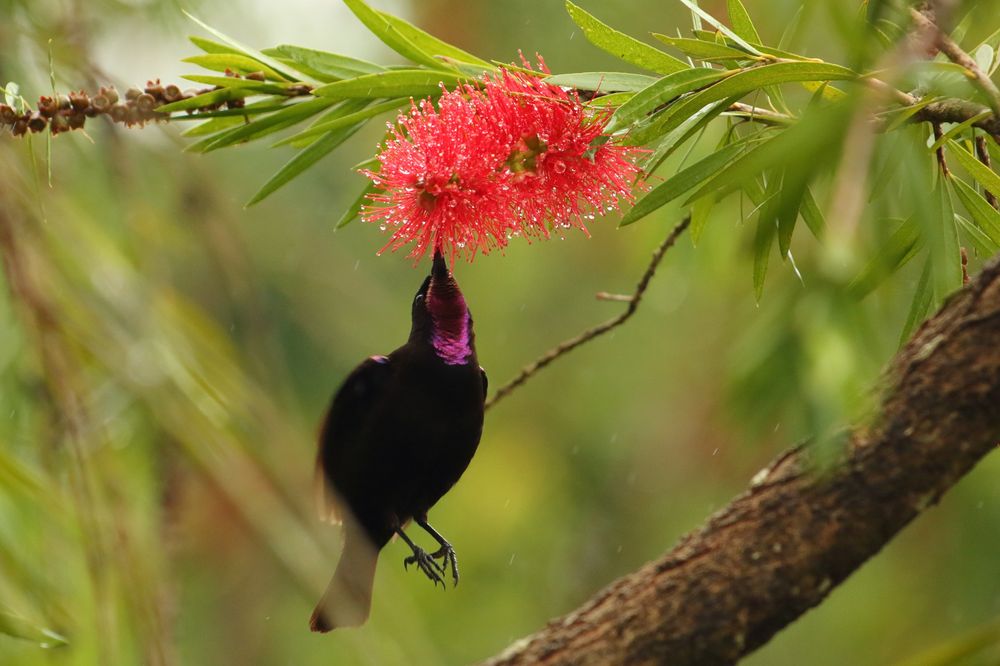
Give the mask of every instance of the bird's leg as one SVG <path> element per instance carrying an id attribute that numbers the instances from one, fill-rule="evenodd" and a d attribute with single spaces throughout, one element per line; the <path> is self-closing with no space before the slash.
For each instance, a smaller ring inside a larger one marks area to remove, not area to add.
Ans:
<path id="1" fill-rule="evenodd" d="M 443 575 L 445 571 L 442 565 L 438 564 L 431 555 L 415 544 L 405 533 L 401 528 L 397 528 L 396 532 L 406 543 L 411 549 L 413 554 L 404 559 L 404 568 L 411 564 L 416 564 L 419 569 L 435 584 L 441 583 L 443 587 L 446 587 Z"/>
<path id="2" fill-rule="evenodd" d="M 441 547 L 436 551 L 428 556 L 435 560 L 440 559 L 444 560 L 441 569 L 443 574 L 443 566 L 450 566 L 451 571 L 455 585 L 457 586 L 459 579 L 459 573 L 456 552 L 450 543 L 427 522 L 426 517 L 415 518 L 415 522 L 435 539 Z"/>

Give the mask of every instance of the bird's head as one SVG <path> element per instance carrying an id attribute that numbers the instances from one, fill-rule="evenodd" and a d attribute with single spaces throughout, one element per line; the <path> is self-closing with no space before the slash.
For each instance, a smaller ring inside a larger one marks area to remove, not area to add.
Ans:
<path id="1" fill-rule="evenodd" d="M 434 255 L 431 272 L 423 282 L 414 299 L 412 310 L 411 340 L 432 343 L 439 357 L 450 365 L 463 364 L 472 356 L 472 320 L 463 295 L 441 252 L 437 249 Z"/>

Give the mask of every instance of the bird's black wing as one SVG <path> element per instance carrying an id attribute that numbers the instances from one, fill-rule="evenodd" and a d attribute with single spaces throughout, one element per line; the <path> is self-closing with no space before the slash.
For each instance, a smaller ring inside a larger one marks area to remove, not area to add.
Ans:
<path id="1" fill-rule="evenodd" d="M 318 512 L 322 520 L 337 523 L 341 522 L 342 514 L 329 480 L 331 475 L 329 467 L 343 457 L 345 447 L 351 446 L 368 419 L 370 413 L 392 372 L 391 361 L 386 356 L 371 356 L 351 372 L 336 393 L 328 410 L 320 431 L 315 480 Z"/>

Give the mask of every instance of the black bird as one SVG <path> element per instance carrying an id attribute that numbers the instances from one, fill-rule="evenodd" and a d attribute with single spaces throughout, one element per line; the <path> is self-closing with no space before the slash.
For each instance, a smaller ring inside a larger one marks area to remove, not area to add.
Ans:
<path id="1" fill-rule="evenodd" d="M 472 319 L 462 294 L 439 250 L 435 252 L 431 274 L 424 280 L 412 303 L 412 328 L 407 342 L 387 356 L 371 356 L 350 374 L 335 395 L 320 433 L 317 472 L 321 509 L 327 519 L 344 523 L 344 550 L 333 577 L 310 619 L 311 630 L 318 632 L 363 624 L 369 615 L 377 555 L 395 534 L 413 550 L 403 565 L 415 564 L 429 579 L 444 586 L 448 569 L 457 585 L 458 567 L 454 549 L 427 521 L 428 510 L 458 481 L 473 457 L 481 437 L 487 379 L 476 358 Z M 418 547 L 403 531 L 410 519 L 430 534 L 441 547 L 431 554 Z"/>

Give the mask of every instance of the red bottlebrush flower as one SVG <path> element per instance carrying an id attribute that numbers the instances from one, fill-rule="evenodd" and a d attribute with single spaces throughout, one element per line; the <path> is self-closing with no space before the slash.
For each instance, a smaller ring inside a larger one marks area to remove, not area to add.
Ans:
<path id="1" fill-rule="evenodd" d="M 429 99 L 411 107 L 409 115 L 401 116 L 379 155 L 380 171 L 366 173 L 381 190 L 363 212 L 363 217 L 395 232 L 383 250 L 416 243 L 409 256 L 419 259 L 432 245 L 452 257 L 464 252 L 470 260 L 478 253 L 504 247 L 511 235 L 549 237 L 550 230 L 575 226 L 587 232 L 583 218 L 593 218 L 593 213 L 616 207 L 621 198 L 631 199 L 632 186 L 640 169 L 633 163 L 640 149 L 613 145 L 602 134 L 609 112 L 595 113 L 582 104 L 577 94 L 547 83 L 528 73 L 503 71 L 485 78 L 480 89 L 468 85 L 442 95 L 436 110 Z"/>
<path id="2" fill-rule="evenodd" d="M 408 116 L 400 116 L 391 138 L 379 153 L 380 171 L 366 173 L 382 191 L 370 198 L 381 206 L 366 206 L 362 216 L 368 221 L 378 221 L 383 229 L 394 228 L 393 236 L 382 251 L 390 247 L 394 250 L 411 242 L 417 243 L 409 256 L 419 259 L 432 244 L 453 258 L 463 249 L 472 259 L 478 250 L 486 253 L 493 247 L 504 245 L 511 218 L 507 194 L 509 177 L 500 168 L 509 153 L 509 143 L 495 131 L 479 106 L 471 102 L 479 93 L 470 87 L 442 94 L 437 111 L 428 99 L 413 105 Z"/>
<path id="3" fill-rule="evenodd" d="M 584 218 L 593 219 L 594 213 L 617 208 L 621 197 L 629 200 L 639 169 L 634 163 L 641 149 L 607 143 L 603 130 L 610 116 L 610 111 L 595 113 L 582 104 L 577 93 L 549 84 L 534 76 L 502 70 L 485 86 L 485 93 L 506 118 L 511 118 L 520 138 L 508 159 L 508 166 L 516 174 L 514 191 L 522 220 L 521 229 L 529 234 L 549 237 L 549 227 L 559 229 L 574 226 L 586 232 Z"/>

